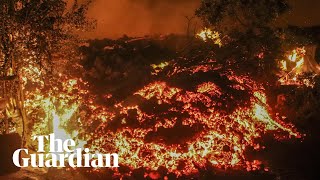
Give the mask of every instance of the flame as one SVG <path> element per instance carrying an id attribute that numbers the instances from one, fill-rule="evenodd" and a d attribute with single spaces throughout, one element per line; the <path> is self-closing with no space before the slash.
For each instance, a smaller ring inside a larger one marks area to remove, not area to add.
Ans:
<path id="1" fill-rule="evenodd" d="M 200 32 L 197 34 L 197 37 L 201 38 L 203 41 L 208 42 L 206 41 L 211 40 L 215 43 L 214 44 L 221 46 L 220 47 L 222 46 L 222 41 L 220 37 L 220 33 L 216 31 L 212 31 L 211 29 L 207 28 L 204 29 Z"/>
<path id="2" fill-rule="evenodd" d="M 165 67 L 169 66 L 169 62 L 163 62 L 157 65 L 155 64 L 153 64 L 150 66 L 152 67 L 154 72 L 152 72 L 152 75 L 158 75 L 160 71 L 161 72 Z"/>
<path id="3" fill-rule="evenodd" d="M 300 80 L 300 75 L 303 74 L 304 70 L 303 69 L 305 61 L 305 57 L 306 53 L 305 47 L 301 47 L 303 48 L 297 48 L 293 50 L 290 52 L 288 52 L 286 56 L 287 58 L 286 60 L 282 60 L 279 62 L 279 66 L 281 70 L 279 82 L 283 85 L 304 85 L 312 87 L 314 85 L 309 80 L 305 79 Z M 292 67 L 289 67 L 289 64 L 292 64 Z"/>
<path id="4" fill-rule="evenodd" d="M 298 55 L 296 50 L 293 50 L 292 52 L 288 57 L 289 60 L 293 62 L 296 62 L 297 58 L 297 54 Z"/>
<path id="5" fill-rule="evenodd" d="M 280 69 L 283 71 L 287 71 L 288 70 L 287 63 L 287 62 L 283 60 L 281 61 L 280 62 Z"/>
<path id="6" fill-rule="evenodd" d="M 80 124 L 80 119 L 77 119 L 77 113 L 80 103 L 79 98 L 76 94 L 72 94 L 79 83 L 77 79 L 65 79 L 58 77 L 61 81 L 51 88 L 48 88 L 45 81 L 42 77 L 44 73 L 35 65 L 30 64 L 22 69 L 20 73 L 24 74 L 23 79 L 23 87 L 26 99 L 24 103 L 28 120 L 34 123 L 31 136 L 54 133 L 55 137 L 63 140 L 70 139 L 74 139 L 76 142 L 76 148 L 82 148 L 87 142 L 78 138 L 79 131 L 75 128 L 68 128 L 70 125 L 70 121 L 76 122 Z M 46 143 L 44 147 L 48 150 L 50 144 Z M 33 146 L 37 146 L 33 142 L 29 142 Z"/>

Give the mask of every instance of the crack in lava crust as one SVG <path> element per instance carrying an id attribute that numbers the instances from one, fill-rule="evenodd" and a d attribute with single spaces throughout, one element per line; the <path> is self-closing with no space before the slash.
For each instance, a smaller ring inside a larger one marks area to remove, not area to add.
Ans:
<path id="1" fill-rule="evenodd" d="M 96 153 L 118 152 L 120 165 L 129 167 L 131 170 L 143 167 L 153 171 L 163 167 L 178 175 L 197 173 L 199 168 L 204 168 L 208 165 L 220 168 L 241 168 L 249 171 L 259 169 L 260 161 L 256 160 L 248 160 L 244 155 L 247 148 L 252 147 L 257 150 L 263 147 L 255 141 L 271 130 L 275 138 L 292 137 L 301 137 L 292 125 L 283 123 L 280 118 L 274 117 L 272 111 L 267 103 L 267 98 L 262 87 L 246 76 L 237 76 L 231 71 L 220 74 L 220 78 L 227 84 L 223 86 L 218 81 L 210 80 L 204 82 L 188 81 L 193 87 L 184 89 L 183 86 L 173 85 L 172 81 L 154 81 L 145 86 L 120 103 L 110 106 L 97 103 L 98 96 L 90 93 L 87 82 L 80 78 L 58 76 L 59 81 L 55 81 L 56 84 L 52 90 L 40 87 L 35 91 L 28 91 L 26 107 L 30 115 L 37 119 L 46 118 L 33 134 L 40 134 L 50 121 L 60 121 L 58 129 L 68 135 L 73 139 L 78 139 L 82 144 Z M 175 68 L 174 72 L 167 76 L 171 77 L 186 73 L 191 75 L 202 72 L 207 74 L 218 69 L 208 65 L 201 65 L 188 68 Z M 41 115 L 31 114 L 36 108 Z M 51 118 L 52 111 L 60 118 Z M 107 100 L 113 95 L 103 95 Z M 239 100 L 245 99 L 248 94 L 248 102 Z M 237 98 L 236 94 L 241 94 Z"/>
<path id="2" fill-rule="evenodd" d="M 285 125 L 278 120 L 274 120 L 269 113 L 266 97 L 263 90 L 252 89 L 252 96 L 248 107 L 239 107 L 229 114 L 217 108 L 219 105 L 213 100 L 214 96 L 222 96 L 223 92 L 212 82 L 207 82 L 200 84 L 192 91 L 188 91 L 178 88 L 168 86 L 166 82 L 157 81 L 146 86 L 134 94 L 137 96 L 142 97 L 140 105 L 128 106 L 121 104 L 116 105 L 120 109 L 115 118 L 111 120 L 112 126 L 117 126 L 114 132 L 104 133 L 109 125 L 103 124 L 93 138 L 94 144 L 98 144 L 97 147 L 105 147 L 119 153 L 120 160 L 119 161 L 133 169 L 144 167 L 152 170 L 156 170 L 160 167 L 165 167 L 171 172 L 178 174 L 187 174 L 196 173 L 199 167 L 204 167 L 209 164 L 219 168 L 240 167 L 245 168 L 249 171 L 258 169 L 261 162 L 255 160 L 250 163 L 244 155 L 246 148 L 250 146 L 259 149 L 260 145 L 254 141 L 268 131 L 282 132 L 287 136 L 300 136 L 291 125 Z M 149 106 L 143 105 L 145 100 Z M 283 133 L 278 133 L 279 137 L 284 134 Z"/>

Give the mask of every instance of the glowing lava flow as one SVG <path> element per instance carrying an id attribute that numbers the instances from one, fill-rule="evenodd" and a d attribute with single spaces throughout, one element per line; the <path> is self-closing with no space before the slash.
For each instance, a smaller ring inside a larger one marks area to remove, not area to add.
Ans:
<path id="1" fill-rule="evenodd" d="M 247 160 L 244 154 L 249 147 L 258 149 L 262 146 L 255 141 L 266 133 L 271 132 L 277 137 L 300 137 L 291 124 L 286 124 L 273 117 L 272 112 L 267 103 L 267 98 L 262 87 L 246 76 L 238 76 L 231 72 L 222 73 L 226 80 L 232 82 L 226 87 L 219 86 L 214 80 L 200 83 L 188 89 L 177 87 L 165 81 L 156 81 L 148 84 L 132 94 L 128 101 L 124 101 L 111 106 L 103 105 L 96 103 L 96 97 L 90 94 L 84 87 L 86 83 L 80 78 L 72 78 L 59 76 L 60 80 L 49 89 L 45 89 L 42 81 L 37 82 L 39 87 L 26 91 L 26 107 L 28 111 L 28 116 L 35 124 L 33 134 L 45 134 L 51 131 L 50 125 L 52 121 L 52 130 L 60 135 L 77 140 L 85 136 L 87 141 L 80 141 L 81 147 L 85 144 L 90 149 L 101 153 L 114 152 L 118 153 L 121 166 L 127 166 L 132 170 L 140 168 L 145 168 L 151 170 L 156 170 L 162 167 L 178 175 L 196 173 L 200 168 L 204 168 L 208 165 L 220 168 L 241 168 L 249 171 L 259 169 L 260 160 Z M 230 101 L 235 98 L 232 93 L 227 93 L 223 89 L 232 89 L 233 94 L 248 92 L 250 101 L 246 104 L 235 103 L 237 107 L 231 108 L 229 104 L 225 103 L 227 111 L 221 107 L 226 97 L 230 97 Z M 208 72 L 217 69 L 208 65 L 201 65 L 182 69 L 177 68 L 175 72 L 169 75 L 170 77 L 182 72 L 188 72 L 192 75 L 199 72 Z M 112 97 L 112 95 L 107 95 L 103 97 Z"/>
<path id="2" fill-rule="evenodd" d="M 253 95 L 251 99 L 251 104 L 248 108 L 239 106 L 233 113 L 227 114 L 215 107 L 216 103 L 212 100 L 212 96 L 218 96 L 222 94 L 217 86 L 212 82 L 201 84 L 192 92 L 169 86 L 164 82 L 153 82 L 134 94 L 142 97 L 147 101 L 152 101 L 153 98 L 159 106 L 165 105 L 169 106 L 167 111 L 161 112 L 144 112 L 140 106 L 136 104 L 132 111 L 133 117 L 128 116 L 128 109 L 122 114 L 122 123 L 116 132 L 105 133 L 105 125 L 101 125 L 102 129 L 98 129 L 97 134 L 93 136 L 93 141 L 96 147 L 108 147 L 119 153 L 120 161 L 124 165 L 128 166 L 133 169 L 144 167 L 152 170 L 156 170 L 160 167 L 165 167 L 171 172 L 178 174 L 188 174 L 197 172 L 197 167 L 205 167 L 208 163 L 216 167 L 222 168 L 233 167 L 244 167 L 248 170 L 254 170 L 259 168 L 259 161 L 248 162 L 244 154 L 247 147 L 261 147 L 254 140 L 269 131 L 280 131 L 284 132 L 289 136 L 299 137 L 300 135 L 293 129 L 291 125 L 286 125 L 277 120 L 273 120 L 268 111 L 268 107 L 266 97 L 263 91 L 252 90 Z M 146 119 L 137 121 L 134 129 L 127 121 L 131 119 L 138 119 L 142 117 Z M 195 134 L 188 138 L 179 135 L 184 131 L 190 131 L 189 134 Z M 198 104 L 203 104 L 204 110 L 197 107 Z M 167 142 L 171 139 L 177 139 L 177 142 Z M 117 121 L 116 117 L 108 122 Z M 117 105 L 123 109 L 127 109 L 122 105 Z"/>

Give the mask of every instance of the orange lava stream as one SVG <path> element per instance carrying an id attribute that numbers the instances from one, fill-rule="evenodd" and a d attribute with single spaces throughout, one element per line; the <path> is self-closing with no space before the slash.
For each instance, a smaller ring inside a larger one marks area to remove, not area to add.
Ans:
<path id="1" fill-rule="evenodd" d="M 257 160 L 251 161 L 247 160 L 244 154 L 248 147 L 254 147 L 258 150 L 261 146 L 255 140 L 260 138 L 264 134 L 270 131 L 274 132 L 274 136 L 301 137 L 291 124 L 286 124 L 273 117 L 263 88 L 245 76 L 237 76 L 231 72 L 226 75 L 230 81 L 238 82 L 233 88 L 239 90 L 249 90 L 251 95 L 250 104 L 240 105 L 231 113 L 220 110 L 214 98 L 220 98 L 225 92 L 214 82 L 209 82 L 200 83 L 190 91 L 168 85 L 166 81 L 155 81 L 143 87 L 131 95 L 137 99 L 131 102 L 122 102 L 110 107 L 96 103 L 95 96 L 87 90 L 87 83 L 80 78 L 63 77 L 59 75 L 59 81 L 49 90 L 44 88 L 43 81 L 36 78 L 32 81 L 25 79 L 28 117 L 34 120 L 36 125 L 32 134 L 42 134 L 46 132 L 61 131 L 69 138 L 78 139 L 80 146 L 89 147 L 93 152 L 108 153 L 118 152 L 120 165 L 136 169 L 142 167 L 152 170 L 164 167 L 178 175 L 196 173 L 199 167 L 209 165 L 220 168 L 243 168 L 249 171 L 258 169 L 261 162 Z M 188 71 L 192 74 L 200 71 L 207 72 L 214 69 L 204 65 L 200 65 L 190 69 L 178 70 L 174 73 Z M 27 90 L 28 83 L 37 84 L 37 89 Z M 150 102 L 149 108 L 154 110 L 145 111 L 146 107 L 142 107 L 143 102 Z M 169 107 L 162 112 L 156 107 Z M 47 129 L 51 121 L 56 126 Z M 38 70 L 34 69 L 36 76 L 41 74 Z M 105 95 L 108 100 L 113 95 Z M 188 137 L 180 136 L 182 132 Z M 174 142 L 167 142 L 174 139 Z"/>

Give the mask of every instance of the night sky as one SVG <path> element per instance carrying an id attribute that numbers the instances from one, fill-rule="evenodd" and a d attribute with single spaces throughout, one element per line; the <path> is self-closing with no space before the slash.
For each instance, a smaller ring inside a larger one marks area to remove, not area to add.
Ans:
<path id="1" fill-rule="evenodd" d="M 95 38 L 102 38 L 106 37 L 111 38 L 116 38 L 126 34 L 130 36 L 141 36 L 149 34 L 185 33 L 187 22 L 185 16 L 193 17 L 195 9 L 199 6 L 200 0 L 120 0 L 95 0 L 94 4 L 91 5 L 89 12 L 89 16 L 92 18 L 97 19 L 98 24 L 97 29 L 93 32 L 86 34 L 86 37 Z M 281 24 L 291 24 L 305 26 L 320 25 L 320 0 L 290 0 L 292 11 L 280 20 Z M 201 28 L 201 24 L 198 22 L 194 22 L 193 27 L 197 28 Z"/>

